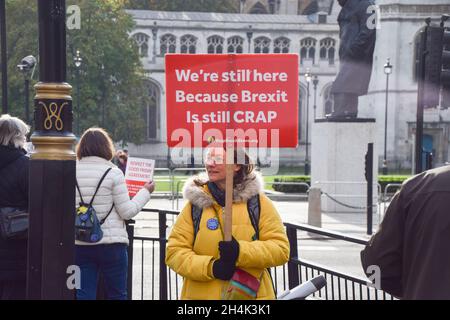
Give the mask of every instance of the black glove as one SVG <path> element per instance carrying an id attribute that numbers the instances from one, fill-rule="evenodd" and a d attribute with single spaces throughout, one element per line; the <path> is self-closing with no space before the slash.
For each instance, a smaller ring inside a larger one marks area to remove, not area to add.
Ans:
<path id="1" fill-rule="evenodd" d="M 219 244 L 220 259 L 224 259 L 225 261 L 229 261 L 233 263 L 234 265 L 237 260 L 239 255 L 239 244 L 237 240 L 233 237 L 231 241 L 220 241 Z"/>
<path id="2" fill-rule="evenodd" d="M 226 261 L 222 259 L 217 259 L 219 260 L 214 261 L 213 266 L 212 273 L 213 271 L 213 276 L 217 279 L 225 280 L 226 281 L 231 279 L 234 273 L 235 269 L 235 264 L 228 261 Z"/>
<path id="3" fill-rule="evenodd" d="M 219 242 L 220 259 L 216 260 L 213 264 L 213 274 L 215 278 L 223 280 L 230 280 L 232 277 L 236 268 L 235 265 L 239 255 L 239 244 L 233 237 L 231 241 L 223 241 Z"/>

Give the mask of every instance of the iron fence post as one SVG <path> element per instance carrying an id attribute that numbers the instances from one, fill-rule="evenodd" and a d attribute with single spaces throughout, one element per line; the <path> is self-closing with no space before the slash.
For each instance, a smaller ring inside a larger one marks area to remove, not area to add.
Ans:
<path id="1" fill-rule="evenodd" d="M 166 242 L 167 242 L 166 237 L 166 230 L 167 226 L 166 213 L 164 212 L 159 212 L 159 232 L 160 254 L 160 280 L 159 278 L 160 286 L 159 292 L 160 300 L 168 300 L 167 279 L 167 270 L 165 262 L 166 252 L 165 254 Z"/>
<path id="2" fill-rule="evenodd" d="M 134 238 L 134 232 L 135 220 L 130 220 L 126 222 L 126 228 L 128 236 L 129 242 L 130 243 L 128 247 L 128 269 L 127 286 L 127 290 L 128 300 L 132 300 L 133 278 L 133 260 Z"/>
<path id="3" fill-rule="evenodd" d="M 291 289 L 299 285 L 299 282 L 298 265 L 293 261 L 298 259 L 297 236 L 297 229 L 293 228 L 288 225 L 286 231 L 287 229 L 287 236 L 289 241 L 290 247 L 290 258 L 288 264 L 288 279 L 289 289 Z"/>

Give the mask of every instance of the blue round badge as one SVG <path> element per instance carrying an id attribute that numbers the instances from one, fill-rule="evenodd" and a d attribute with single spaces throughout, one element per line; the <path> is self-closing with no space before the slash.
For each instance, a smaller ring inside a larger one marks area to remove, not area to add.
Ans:
<path id="1" fill-rule="evenodd" d="M 207 221 L 207 228 L 210 230 L 217 230 L 219 225 L 219 223 L 217 219 L 216 218 L 212 218 Z"/>

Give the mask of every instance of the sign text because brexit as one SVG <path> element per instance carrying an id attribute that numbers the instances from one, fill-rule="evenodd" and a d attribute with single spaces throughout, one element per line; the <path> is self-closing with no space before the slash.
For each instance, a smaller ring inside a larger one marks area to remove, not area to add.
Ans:
<path id="1" fill-rule="evenodd" d="M 298 139 L 298 56 L 294 54 L 277 54 L 203 55 L 168 54 L 166 60 L 167 134 L 169 147 L 202 147 L 212 141 L 221 142 L 231 139 L 235 142 L 250 146 L 278 148 L 279 147 L 296 147 Z"/>

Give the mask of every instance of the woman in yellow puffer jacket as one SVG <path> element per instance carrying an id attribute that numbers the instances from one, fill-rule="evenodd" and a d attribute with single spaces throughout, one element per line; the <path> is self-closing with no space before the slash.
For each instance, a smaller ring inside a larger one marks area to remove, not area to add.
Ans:
<path id="1" fill-rule="evenodd" d="M 180 299 L 208 300 L 207 299 L 217 300 L 221 299 L 223 291 L 237 267 L 243 270 L 260 280 L 260 284 L 256 299 L 276 299 L 271 278 L 267 268 L 285 264 L 289 258 L 289 243 L 280 217 L 272 202 L 263 192 L 263 181 L 261 176 L 253 170 L 254 166 L 249 163 L 249 158 L 245 154 L 246 164 L 234 165 L 234 185 L 232 215 L 232 229 L 233 241 L 223 241 L 223 214 L 225 203 L 225 150 L 218 148 L 213 148 L 207 154 L 206 165 L 207 175 L 194 177 L 187 181 L 183 189 L 183 195 L 188 201 L 176 221 L 169 237 L 166 254 L 166 264 L 185 279 Z M 259 236 L 255 239 L 255 230 L 252 225 L 247 206 L 247 201 L 258 194 L 260 205 Z M 194 225 L 192 217 L 192 204 L 203 210 L 198 231 L 194 236 Z M 235 164 L 238 157 L 238 152 L 234 152 Z"/>

